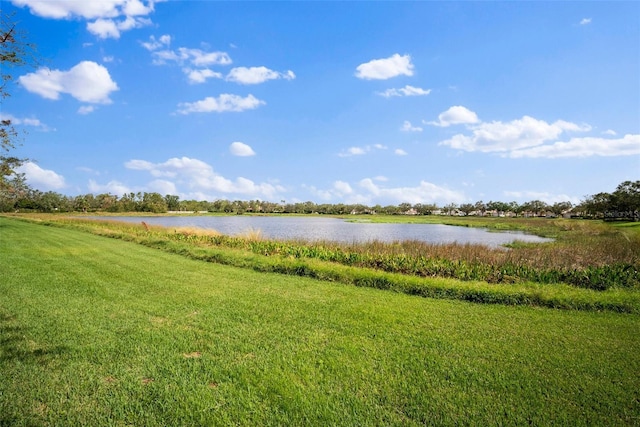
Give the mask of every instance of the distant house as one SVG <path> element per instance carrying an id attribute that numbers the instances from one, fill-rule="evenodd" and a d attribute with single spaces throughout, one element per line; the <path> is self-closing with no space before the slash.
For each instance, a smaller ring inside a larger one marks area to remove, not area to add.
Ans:
<path id="1" fill-rule="evenodd" d="M 403 213 L 406 215 L 417 215 L 419 214 L 417 210 L 415 208 L 411 208 Z"/>
<path id="2" fill-rule="evenodd" d="M 374 210 L 365 208 L 364 210 L 360 211 L 354 209 L 349 213 L 352 215 L 364 214 L 375 215 L 376 213 L 376 211 Z"/>

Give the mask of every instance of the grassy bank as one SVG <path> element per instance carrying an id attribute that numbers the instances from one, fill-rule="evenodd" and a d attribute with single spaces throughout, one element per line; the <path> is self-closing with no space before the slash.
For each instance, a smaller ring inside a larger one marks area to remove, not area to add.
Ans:
<path id="1" fill-rule="evenodd" d="M 474 304 L 412 297 L 408 295 L 205 263 L 121 240 L 107 239 L 80 231 L 0 218 L 0 379 L 0 425 L 461 425 L 635 425 L 640 419 L 640 364 L 639 315 L 607 312 L 585 312 Z"/>
<path id="2" fill-rule="evenodd" d="M 178 233 L 174 238 L 183 238 L 195 244 L 205 244 L 249 250 L 257 254 L 317 259 L 356 267 L 373 268 L 383 271 L 425 277 L 440 277 L 501 283 L 533 282 L 547 284 L 563 283 L 578 287 L 597 290 L 613 288 L 640 289 L 640 227 L 631 225 L 622 227 L 597 221 L 533 218 L 496 218 L 421 216 L 378 216 L 354 217 L 349 220 L 360 221 L 397 221 L 413 223 L 445 223 L 461 226 L 483 227 L 493 230 L 517 230 L 555 238 L 554 242 L 546 244 L 515 242 L 508 251 L 477 244 L 433 244 L 417 241 L 405 241 L 392 244 L 378 242 L 351 244 L 339 244 L 332 242 L 282 242 L 257 240 L 254 232 L 251 239 L 239 239 L 222 236 L 201 235 L 191 230 L 188 237 Z"/>
<path id="3" fill-rule="evenodd" d="M 223 236 L 216 232 L 197 229 L 177 229 L 114 221 L 81 220 L 49 215 L 24 217 L 23 219 L 49 225 L 84 230 L 92 233 L 126 240 L 196 259 L 260 271 L 302 276 L 437 298 L 458 299 L 477 302 L 587 310 L 609 310 L 623 312 L 640 312 L 639 269 L 633 247 L 640 244 L 638 237 L 625 238 L 609 226 L 596 224 L 587 230 L 570 228 L 554 244 L 538 245 L 515 245 L 511 250 L 491 249 L 478 245 L 430 245 L 419 242 L 405 242 L 393 244 L 376 243 L 352 245 L 338 245 L 331 243 L 282 242 L 263 240 L 256 230 L 243 236 Z M 603 250 L 610 257 L 603 261 Z M 606 264 L 607 259 L 616 260 Z"/>

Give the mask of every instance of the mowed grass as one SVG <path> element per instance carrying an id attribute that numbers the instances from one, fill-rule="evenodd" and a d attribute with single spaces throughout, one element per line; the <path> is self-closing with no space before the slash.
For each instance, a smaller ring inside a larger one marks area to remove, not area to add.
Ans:
<path id="1" fill-rule="evenodd" d="M 264 273 L 198 261 L 132 243 L 70 230 L 0 217 L 0 425 L 252 425 L 639 425 L 640 413 L 640 317 L 636 314 L 570 311 L 437 300 L 298 277 Z"/>

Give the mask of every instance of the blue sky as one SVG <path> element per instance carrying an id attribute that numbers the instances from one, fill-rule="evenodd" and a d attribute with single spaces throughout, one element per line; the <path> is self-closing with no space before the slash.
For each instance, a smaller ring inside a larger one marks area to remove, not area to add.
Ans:
<path id="1" fill-rule="evenodd" d="M 445 204 L 495 200 L 524 202 L 532 200 L 578 202 L 587 195 L 613 191 L 621 181 L 640 179 L 640 2 L 282 2 L 10 0 L 2 5 L 37 46 L 41 59 L 39 67 L 11 70 L 16 82 L 0 113 L 27 133 L 15 154 L 32 159 L 21 168 L 34 188 L 66 194 L 152 192 L 180 195 L 181 200 L 255 200 L 327 203 L 399 204 L 404 202 Z"/>

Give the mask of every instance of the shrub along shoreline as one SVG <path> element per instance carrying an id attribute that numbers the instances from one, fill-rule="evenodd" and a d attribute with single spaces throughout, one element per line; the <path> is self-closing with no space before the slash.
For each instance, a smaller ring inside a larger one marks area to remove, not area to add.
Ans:
<path id="1" fill-rule="evenodd" d="M 15 218 L 52 226 L 77 229 L 99 235 L 128 241 L 199 260 L 260 271 L 307 277 L 358 286 L 382 289 L 430 298 L 455 299 L 480 303 L 535 306 L 577 310 L 602 310 L 640 314 L 640 293 L 638 265 L 633 263 L 633 258 L 623 258 L 622 262 L 581 266 L 573 269 L 566 267 L 555 270 L 514 263 L 504 253 L 521 251 L 528 257 L 533 253 L 542 258 L 551 258 L 566 251 L 565 246 L 575 242 L 575 236 L 541 249 L 531 245 L 524 245 L 513 251 L 490 251 L 477 245 L 461 245 L 453 250 L 450 245 L 434 247 L 413 242 L 390 244 L 374 243 L 367 245 L 340 245 L 328 243 L 282 242 L 265 240 L 255 231 L 244 236 L 226 236 L 204 230 L 168 228 L 121 222 L 62 217 L 53 215 L 28 215 Z M 611 236 L 600 236 L 600 246 L 612 252 Z M 474 264 L 468 261 L 486 252 L 491 256 Z M 445 252 L 440 254 L 416 255 L 428 250 Z M 627 244 L 638 245 L 634 234 Z M 506 257 L 501 264 L 499 256 Z M 448 249 L 450 258 L 444 256 Z"/>

